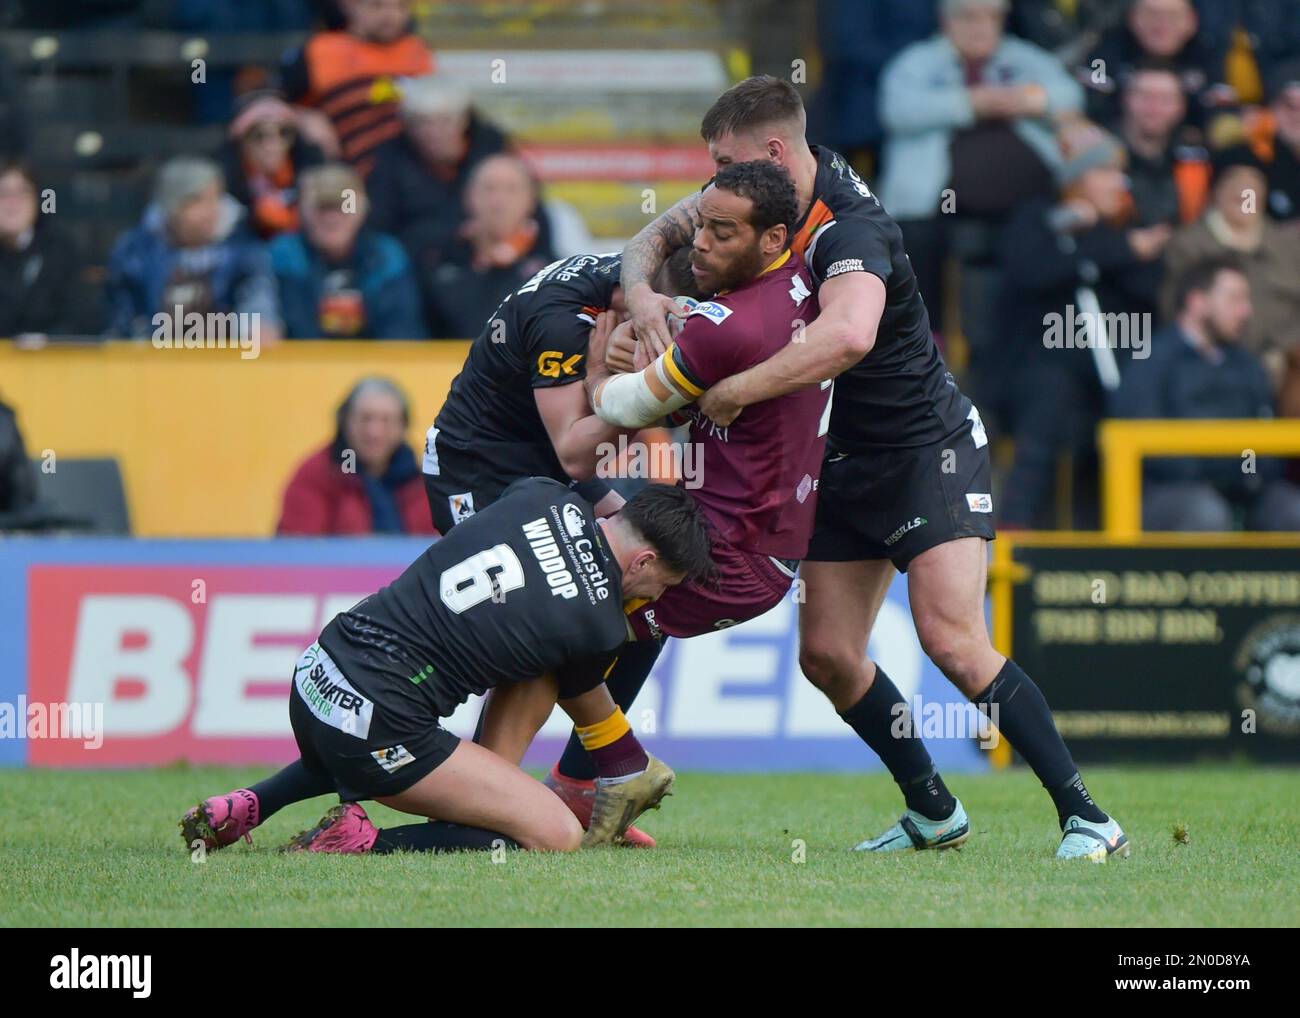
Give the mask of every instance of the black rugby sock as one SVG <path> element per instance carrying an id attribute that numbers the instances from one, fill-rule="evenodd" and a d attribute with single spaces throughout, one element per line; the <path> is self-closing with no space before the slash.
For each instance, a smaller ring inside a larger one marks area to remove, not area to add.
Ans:
<path id="1" fill-rule="evenodd" d="M 909 708 L 891 679 L 877 666 L 874 682 L 862 698 L 841 716 L 881 759 L 902 791 L 908 807 L 932 820 L 942 820 L 951 815 L 956 805 L 954 797 L 946 787 L 920 737 L 915 733 Z"/>
<path id="2" fill-rule="evenodd" d="M 256 794 L 259 804 L 258 823 L 262 823 L 272 815 L 287 806 L 297 802 L 336 791 L 335 783 L 329 775 L 307 770 L 301 758 L 265 780 L 249 786 L 249 790 Z"/>
<path id="3" fill-rule="evenodd" d="M 499 847 L 518 850 L 519 844 L 504 834 L 480 828 L 439 821 L 432 821 L 382 829 L 370 851 L 374 854 L 389 854 L 402 851 L 446 852 L 463 851 L 487 851 Z"/>
<path id="4" fill-rule="evenodd" d="M 615 703 L 626 713 L 630 713 L 631 706 L 650 674 L 666 640 L 632 641 L 623 647 L 613 668 L 606 680 L 606 684 Z M 558 763 L 559 772 L 566 777 L 579 780 L 595 780 L 599 770 L 574 730 Z"/>
<path id="5" fill-rule="evenodd" d="M 1025 760 L 1051 796 L 1058 812 L 1058 822 L 1063 826 L 1068 816 L 1075 815 L 1093 822 L 1103 822 L 1109 818 L 1095 803 L 1085 787 L 1070 753 L 1056 727 L 1045 697 L 1029 676 L 1009 658 L 986 690 L 973 699 L 973 703 L 985 710 L 990 720 Z"/>

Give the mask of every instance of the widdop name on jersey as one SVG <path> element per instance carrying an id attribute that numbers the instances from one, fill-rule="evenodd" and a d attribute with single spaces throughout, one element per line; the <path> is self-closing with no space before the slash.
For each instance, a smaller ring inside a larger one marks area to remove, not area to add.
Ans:
<path id="1" fill-rule="evenodd" d="M 553 595 L 571 599 L 577 596 L 578 590 L 573 575 L 567 567 L 551 528 L 543 517 L 525 524 L 522 528 L 532 550 L 542 570 L 545 574 Z"/>

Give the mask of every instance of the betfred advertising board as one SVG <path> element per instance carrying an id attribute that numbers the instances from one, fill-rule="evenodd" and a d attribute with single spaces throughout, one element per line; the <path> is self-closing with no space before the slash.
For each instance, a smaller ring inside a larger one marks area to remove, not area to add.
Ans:
<path id="1" fill-rule="evenodd" d="M 426 547 L 419 540 L 281 540 L 262 542 L 160 542 L 67 539 L 8 543 L 0 551 L 0 613 L 12 653 L 0 682 L 0 701 L 9 718 L 9 734 L 0 738 L 0 762 L 55 767 L 135 767 L 175 763 L 278 764 L 296 756 L 286 708 L 293 663 L 329 619 L 392 579 Z M 881 765 L 798 670 L 797 604 L 791 597 L 760 619 L 695 639 L 669 642 L 641 696 L 627 715 L 643 741 L 676 767 L 718 770 L 875 769 Z M 883 607 L 870 650 L 908 697 L 941 710 L 961 698 L 921 653 L 907 609 L 905 580 L 899 579 Z M 923 731 L 937 762 L 947 769 L 981 769 L 986 759 L 969 732 Z M 557 710 L 540 734 L 526 762 L 542 766 L 554 758 L 568 732 L 568 720 Z M 456 734 L 471 736 L 481 704 L 475 698 L 445 723 Z"/>

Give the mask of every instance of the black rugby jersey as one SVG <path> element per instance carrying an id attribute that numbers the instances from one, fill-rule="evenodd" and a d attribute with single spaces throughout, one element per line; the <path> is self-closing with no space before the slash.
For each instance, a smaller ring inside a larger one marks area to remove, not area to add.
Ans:
<path id="1" fill-rule="evenodd" d="M 542 477 L 517 480 L 488 508 L 468 518 L 430 547 L 392 583 L 331 620 L 318 641 L 358 692 L 402 713 L 405 700 L 410 714 L 447 717 L 469 697 L 499 685 L 531 679 L 551 670 L 558 675 L 561 699 L 597 687 L 628 634 L 621 587 L 621 572 L 585 502 L 561 483 Z"/>
<path id="2" fill-rule="evenodd" d="M 608 308 L 621 271 L 620 254 L 574 256 L 549 264 L 499 305 L 473 344 L 460 374 L 453 381 L 446 401 L 435 421 L 439 443 L 474 456 L 479 462 L 478 479 L 488 478 L 504 485 L 522 476 L 546 476 L 569 483 L 538 410 L 532 389 L 578 383 L 586 377 L 589 335 L 597 313 Z"/>
<path id="3" fill-rule="evenodd" d="M 862 360 L 836 378 L 828 444 L 829 453 L 922 446 L 945 439 L 972 413 L 972 404 L 957 387 L 933 339 L 927 314 L 898 226 L 842 155 L 824 147 L 812 146 L 818 165 L 812 202 L 797 227 L 791 247 L 806 260 L 816 285 L 848 272 L 863 271 L 877 275 L 885 284 L 887 296 L 874 347 Z"/>

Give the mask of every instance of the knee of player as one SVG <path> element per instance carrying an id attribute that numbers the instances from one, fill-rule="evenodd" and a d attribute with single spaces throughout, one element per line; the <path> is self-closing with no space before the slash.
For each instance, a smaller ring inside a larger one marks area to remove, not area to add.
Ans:
<path id="1" fill-rule="evenodd" d="M 918 625 L 918 636 L 923 650 L 945 676 L 961 688 L 978 680 L 987 655 L 993 653 L 987 633 L 983 628 L 960 625 L 945 621 L 926 625 Z"/>
<path id="2" fill-rule="evenodd" d="M 550 813 L 545 819 L 541 820 L 525 840 L 525 847 L 533 851 L 566 852 L 577 851 L 581 845 L 584 831 L 576 817 L 566 808 L 561 805 L 561 809 Z"/>
<path id="3" fill-rule="evenodd" d="M 958 670 L 972 647 L 972 643 L 958 627 L 946 624 L 936 624 L 929 626 L 918 626 L 918 635 L 923 651 L 946 676 Z"/>
<path id="4" fill-rule="evenodd" d="M 812 644 L 801 645 L 799 656 L 800 667 L 807 679 L 818 688 L 825 691 L 831 690 L 848 679 L 853 672 L 854 656 L 844 648 L 829 644 L 822 645 Z"/>

